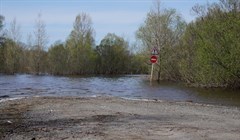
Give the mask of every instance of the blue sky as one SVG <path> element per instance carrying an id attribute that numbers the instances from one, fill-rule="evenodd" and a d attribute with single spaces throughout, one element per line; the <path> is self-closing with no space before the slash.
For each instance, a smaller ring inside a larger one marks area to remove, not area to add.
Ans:
<path id="1" fill-rule="evenodd" d="M 88 13 L 91 17 L 93 22 L 93 27 L 95 30 L 95 34 L 96 44 L 98 44 L 104 36 L 108 33 L 114 33 L 127 39 L 131 42 L 133 42 L 135 38 L 135 33 L 139 26 L 143 23 L 147 13 L 151 8 L 153 4 L 154 0 L 0 0 L 0 14 L 5 17 L 5 24 L 7 29 L 10 22 L 16 17 L 17 23 L 21 26 L 22 40 L 25 43 L 28 34 L 33 32 L 36 20 L 39 13 L 41 13 L 43 19 L 46 25 L 46 30 L 49 37 L 49 45 L 53 43 L 58 40 L 65 41 L 70 33 L 76 16 L 82 12 Z M 175 8 L 183 17 L 188 23 L 195 18 L 191 13 L 191 9 L 196 3 L 203 4 L 210 2 L 214 2 L 218 0 L 161 0 L 162 4 L 164 8 Z"/>

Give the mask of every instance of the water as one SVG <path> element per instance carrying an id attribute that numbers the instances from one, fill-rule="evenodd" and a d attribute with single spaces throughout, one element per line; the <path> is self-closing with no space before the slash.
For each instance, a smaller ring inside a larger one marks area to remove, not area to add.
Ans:
<path id="1" fill-rule="evenodd" d="M 190 101 L 199 103 L 216 104 L 221 105 L 240 106 L 240 95 L 239 91 L 233 91 L 225 90 L 192 88 L 188 88 L 181 84 L 171 83 L 152 83 L 151 85 L 144 75 L 134 76 L 128 76 L 106 77 L 101 76 L 97 77 L 70 77 L 48 76 L 22 75 L 14 75 L 10 76 L 4 75 L 0 75 L 0 100 L 4 98 L 13 98 L 35 96 L 79 96 L 83 97 L 96 96 L 112 96 L 128 98 L 137 99 L 156 99 L 172 101 Z"/>

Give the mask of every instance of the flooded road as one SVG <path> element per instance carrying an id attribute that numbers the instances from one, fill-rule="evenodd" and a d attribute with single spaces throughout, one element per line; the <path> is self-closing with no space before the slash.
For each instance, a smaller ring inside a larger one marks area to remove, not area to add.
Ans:
<path id="1" fill-rule="evenodd" d="M 24 97 L 35 96 L 78 96 L 82 97 L 101 96 L 111 96 L 127 98 L 136 99 L 155 99 L 173 101 L 189 101 L 199 103 L 215 104 L 220 105 L 240 106 L 240 91 L 235 91 L 215 89 L 210 89 L 192 88 L 186 87 L 182 84 L 170 83 L 154 83 L 150 84 L 145 75 L 133 76 L 129 75 L 125 76 L 109 77 L 100 76 L 96 77 L 70 77 L 48 76 L 22 75 L 0 75 L 0 100 L 6 98 Z"/>

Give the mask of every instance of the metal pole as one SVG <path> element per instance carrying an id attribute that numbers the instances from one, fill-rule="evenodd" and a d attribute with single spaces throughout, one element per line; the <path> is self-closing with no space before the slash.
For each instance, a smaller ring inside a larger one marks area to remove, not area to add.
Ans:
<path id="1" fill-rule="evenodd" d="M 151 72 L 150 82 L 152 82 L 153 76 L 154 64 L 155 63 L 152 63 L 152 67 Z"/>

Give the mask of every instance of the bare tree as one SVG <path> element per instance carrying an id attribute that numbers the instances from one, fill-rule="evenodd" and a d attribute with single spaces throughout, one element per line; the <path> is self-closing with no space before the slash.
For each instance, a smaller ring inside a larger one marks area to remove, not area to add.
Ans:
<path id="1" fill-rule="evenodd" d="M 17 24 L 17 21 L 15 17 L 12 22 L 10 24 L 10 29 L 8 31 L 8 37 L 14 41 L 15 43 L 19 43 L 21 39 L 21 34 L 20 29 L 21 29 L 20 25 Z"/>
<path id="2" fill-rule="evenodd" d="M 44 69 L 44 61 L 43 63 L 45 50 L 48 41 L 48 37 L 46 31 L 46 26 L 44 22 L 41 17 L 41 14 L 38 14 L 38 17 L 36 21 L 34 33 L 35 41 L 33 47 L 33 52 L 34 66 L 34 70 L 36 74 L 40 74 L 41 70 L 43 73 Z"/>
<path id="3" fill-rule="evenodd" d="M 70 38 L 73 39 L 74 43 L 82 46 L 83 47 L 90 43 L 91 44 L 92 44 L 94 40 L 93 39 L 94 31 L 92 27 L 92 22 L 91 18 L 88 14 L 84 13 L 80 13 L 82 14 L 77 15 L 75 21 L 73 25 L 73 29 L 70 35 Z"/>
<path id="4" fill-rule="evenodd" d="M 153 47 L 157 48 L 160 52 L 159 56 L 159 60 L 157 64 L 159 67 L 156 69 L 157 73 L 157 80 L 161 80 L 162 71 L 163 71 L 169 75 L 169 70 L 167 65 L 163 65 L 165 64 L 171 64 L 166 61 L 170 61 L 170 56 L 166 53 L 170 52 L 173 47 L 177 44 L 182 33 L 183 33 L 184 27 L 185 22 L 182 20 L 181 16 L 177 13 L 175 9 L 161 9 L 161 2 L 158 0 L 154 3 L 154 6 L 147 15 L 147 17 L 144 23 L 139 29 L 137 32 L 137 38 L 140 39 L 143 44 L 146 48 L 146 51 L 150 52 Z"/>
<path id="5" fill-rule="evenodd" d="M 44 50 L 48 42 L 48 36 L 46 32 L 46 26 L 43 20 L 42 19 L 41 14 L 38 14 L 38 17 L 35 24 L 34 36 L 35 38 L 35 47 L 40 50 Z"/>

